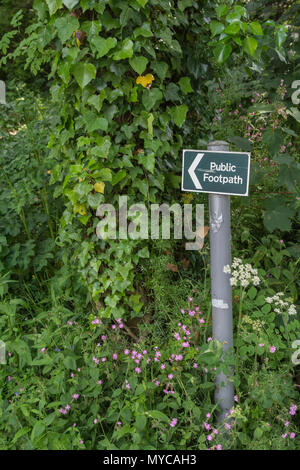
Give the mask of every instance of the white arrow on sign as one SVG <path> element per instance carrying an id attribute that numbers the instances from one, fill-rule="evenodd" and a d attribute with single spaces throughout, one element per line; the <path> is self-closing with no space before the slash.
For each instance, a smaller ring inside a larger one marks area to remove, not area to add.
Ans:
<path id="1" fill-rule="evenodd" d="M 198 153 L 195 158 L 192 164 L 188 170 L 188 172 L 197 190 L 198 189 L 203 189 L 195 173 L 195 171 L 202 158 L 205 155 L 202 153 Z"/>

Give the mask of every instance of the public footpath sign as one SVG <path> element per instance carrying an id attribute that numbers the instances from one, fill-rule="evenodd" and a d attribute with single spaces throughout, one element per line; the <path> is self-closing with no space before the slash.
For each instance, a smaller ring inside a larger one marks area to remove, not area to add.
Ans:
<path id="1" fill-rule="evenodd" d="M 250 165 L 250 153 L 242 152 L 210 151 L 206 150 L 183 150 L 182 191 L 211 193 L 244 196 L 248 196 Z"/>

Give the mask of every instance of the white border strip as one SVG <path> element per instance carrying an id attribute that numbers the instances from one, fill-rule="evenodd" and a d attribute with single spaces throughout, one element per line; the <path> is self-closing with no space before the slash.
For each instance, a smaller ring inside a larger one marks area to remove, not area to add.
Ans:
<path id="1" fill-rule="evenodd" d="M 251 153 L 247 152 L 237 152 L 231 151 L 233 152 L 217 151 L 201 150 L 189 149 L 184 149 L 183 151 L 182 170 L 182 180 L 181 189 L 182 191 L 191 192 L 205 193 L 218 194 L 225 195 L 240 196 L 244 196 L 242 197 L 248 196 L 249 191 L 250 169 L 250 163 Z M 184 173 L 185 153 L 186 151 L 192 152 L 217 153 L 226 154 L 230 154 L 247 155 L 248 157 L 248 165 L 247 182 L 247 186 L 246 193 L 242 194 L 237 193 L 233 193 L 213 191 L 197 190 L 184 189 L 183 185 L 184 177 Z"/>

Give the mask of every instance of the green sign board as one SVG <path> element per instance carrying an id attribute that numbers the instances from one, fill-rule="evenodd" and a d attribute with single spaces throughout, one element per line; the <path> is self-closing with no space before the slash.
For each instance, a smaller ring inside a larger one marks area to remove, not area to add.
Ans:
<path id="1" fill-rule="evenodd" d="M 182 187 L 182 191 L 212 193 L 243 196 L 247 196 L 248 194 L 250 167 L 250 153 L 240 152 L 206 151 L 208 150 L 183 150 Z"/>

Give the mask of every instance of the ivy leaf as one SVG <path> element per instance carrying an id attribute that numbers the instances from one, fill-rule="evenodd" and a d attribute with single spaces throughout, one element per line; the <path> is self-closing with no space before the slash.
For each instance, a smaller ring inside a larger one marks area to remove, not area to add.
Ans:
<path id="1" fill-rule="evenodd" d="M 108 120 L 102 117 L 98 117 L 95 113 L 91 111 L 87 111 L 83 116 L 85 121 L 87 130 L 88 132 L 92 132 L 99 129 L 103 131 L 107 131 L 108 125 Z"/>
<path id="2" fill-rule="evenodd" d="M 210 24 L 210 29 L 213 37 L 219 34 L 224 31 L 225 27 L 223 23 L 213 20 Z"/>
<path id="3" fill-rule="evenodd" d="M 182 77 L 179 81 L 179 85 L 181 89 L 182 92 L 186 94 L 193 92 L 193 89 L 190 82 L 190 78 L 188 77 Z"/>
<path id="4" fill-rule="evenodd" d="M 250 36 L 247 36 L 244 41 L 243 46 L 243 48 L 247 54 L 253 56 L 257 48 L 258 44 L 257 40 L 254 38 Z"/>
<path id="5" fill-rule="evenodd" d="M 122 43 L 121 48 L 120 50 L 116 52 L 113 56 L 113 60 L 123 60 L 121 59 L 131 58 L 133 55 L 133 42 L 128 38 L 126 38 Z"/>
<path id="6" fill-rule="evenodd" d="M 79 23 L 78 19 L 69 15 L 61 18 L 58 18 L 54 23 L 54 25 L 58 32 L 59 39 L 60 39 L 62 43 L 65 43 L 72 35 L 75 30 L 79 29 Z"/>
<path id="7" fill-rule="evenodd" d="M 97 51 L 97 57 L 100 58 L 107 54 L 109 50 L 115 47 L 117 43 L 117 39 L 115 38 L 109 38 L 105 39 L 101 37 L 94 37 L 91 42 L 94 47 L 95 45 L 95 47 Z"/>
<path id="8" fill-rule="evenodd" d="M 162 91 L 157 88 L 154 88 L 149 90 L 144 90 L 143 96 L 142 98 L 142 102 L 146 110 L 149 111 L 153 108 L 157 101 L 160 101 L 163 97 Z"/>
<path id="9" fill-rule="evenodd" d="M 148 172 L 154 173 L 155 161 L 155 154 L 153 153 L 145 155 L 143 154 L 139 156 L 139 163 L 141 163 Z"/>
<path id="10" fill-rule="evenodd" d="M 145 71 L 148 61 L 148 59 L 143 56 L 138 56 L 140 57 L 135 57 L 130 59 L 129 62 L 134 71 L 138 73 L 140 76 Z"/>
<path id="11" fill-rule="evenodd" d="M 47 5 L 49 10 L 50 16 L 54 15 L 58 9 L 62 8 L 62 0 L 46 0 Z"/>
<path id="12" fill-rule="evenodd" d="M 96 77 L 96 69 L 94 65 L 89 63 L 76 63 L 72 68 L 72 72 L 78 84 L 82 89 L 86 86 L 88 85 L 88 83 Z"/>
<path id="13" fill-rule="evenodd" d="M 181 127 L 183 124 L 186 118 L 186 115 L 188 110 L 188 106 L 186 105 L 179 105 L 181 106 L 176 106 L 170 109 L 170 112 L 173 119 L 175 123 L 178 127 Z"/>
<path id="14" fill-rule="evenodd" d="M 70 10 L 72 10 L 79 2 L 79 0 L 63 0 L 63 4 Z"/>
<path id="15" fill-rule="evenodd" d="M 215 48 L 214 49 L 214 55 L 218 63 L 220 64 L 226 61 L 230 55 L 232 51 L 232 46 L 229 44 L 220 44 Z"/>

